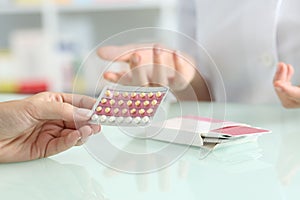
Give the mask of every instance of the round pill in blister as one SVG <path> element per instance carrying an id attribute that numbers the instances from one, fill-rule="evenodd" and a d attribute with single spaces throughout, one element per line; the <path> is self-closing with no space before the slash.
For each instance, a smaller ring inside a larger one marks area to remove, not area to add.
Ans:
<path id="1" fill-rule="evenodd" d="M 147 100 L 143 102 L 144 106 L 149 106 L 150 102 Z"/>
<path id="2" fill-rule="evenodd" d="M 144 109 L 140 109 L 139 112 L 140 115 L 143 115 L 146 111 Z"/>
<path id="3" fill-rule="evenodd" d="M 97 112 L 100 112 L 102 109 L 101 105 L 100 107 L 99 105 L 96 109 Z"/>
<path id="4" fill-rule="evenodd" d="M 144 116 L 146 117 L 143 117 L 141 121 L 142 121 L 143 124 L 147 124 L 149 122 L 150 118 L 148 116 Z"/>
<path id="5" fill-rule="evenodd" d="M 136 106 L 140 106 L 141 104 L 141 103 L 138 99 L 135 103 Z"/>
<path id="6" fill-rule="evenodd" d="M 107 118 L 105 115 L 101 115 L 100 118 L 100 122 L 105 122 Z"/>
<path id="7" fill-rule="evenodd" d="M 124 92 L 123 95 L 123 97 L 127 98 L 129 96 L 128 92 Z"/>
<path id="8" fill-rule="evenodd" d="M 127 106 L 132 106 L 133 102 L 130 100 L 127 101 Z"/>
<path id="9" fill-rule="evenodd" d="M 154 110 L 151 108 L 150 108 L 146 111 L 148 114 L 152 114 Z"/>
<path id="10" fill-rule="evenodd" d="M 154 107 L 158 102 L 158 101 L 154 99 L 151 103 Z"/>
<path id="11" fill-rule="evenodd" d="M 105 95 L 106 97 L 110 97 L 111 95 L 111 91 L 110 90 L 106 90 Z"/>
<path id="12" fill-rule="evenodd" d="M 128 111 L 125 107 L 122 111 L 122 114 L 125 115 Z"/>
<path id="13" fill-rule="evenodd" d="M 157 92 L 156 95 L 157 98 L 159 98 L 163 95 L 162 94 L 161 92 Z"/>
<path id="14" fill-rule="evenodd" d="M 140 117 L 136 117 L 133 119 L 133 123 L 138 124 L 140 123 L 141 119 Z"/>
<path id="15" fill-rule="evenodd" d="M 151 92 L 149 94 L 148 92 L 148 97 L 151 98 L 155 95 Z"/>
<path id="16" fill-rule="evenodd" d="M 114 94 L 115 97 L 118 97 L 119 96 L 119 92 L 115 91 Z"/>
<path id="17" fill-rule="evenodd" d="M 126 123 L 131 123 L 132 119 L 132 117 L 127 117 L 125 120 Z"/>
<path id="18" fill-rule="evenodd" d="M 123 100 L 119 100 L 118 103 L 119 106 L 121 106 L 125 103 L 124 102 Z"/>
<path id="19" fill-rule="evenodd" d="M 142 98 L 145 98 L 146 97 L 146 93 L 142 92 L 139 96 Z"/>
<path id="20" fill-rule="evenodd" d="M 122 117 L 117 117 L 116 121 L 119 123 L 122 123 L 124 120 L 124 118 Z"/>
<path id="21" fill-rule="evenodd" d="M 134 98 L 138 97 L 137 96 L 137 93 L 133 92 L 132 94 L 131 92 L 131 97 Z"/>
<path id="22" fill-rule="evenodd" d="M 107 99 L 103 98 L 101 101 L 102 104 L 106 104 L 107 103 Z"/>
<path id="23" fill-rule="evenodd" d="M 108 107 L 105 108 L 105 113 L 108 113 L 112 110 Z"/>
<path id="24" fill-rule="evenodd" d="M 134 108 L 130 110 L 130 114 L 136 114 L 137 110 Z"/>
<path id="25" fill-rule="evenodd" d="M 99 118 L 97 114 L 93 114 L 91 119 L 93 120 L 91 121 L 97 121 Z"/>
<path id="26" fill-rule="evenodd" d="M 110 105 L 114 105 L 115 104 L 115 100 L 113 99 L 112 99 L 109 101 Z"/>
<path id="27" fill-rule="evenodd" d="M 113 114 L 118 114 L 119 112 L 119 108 L 115 108 L 113 112 L 115 113 Z"/>
<path id="28" fill-rule="evenodd" d="M 110 117 L 109 117 L 108 121 L 111 123 L 115 122 L 116 118 L 117 117 L 112 116 Z"/>

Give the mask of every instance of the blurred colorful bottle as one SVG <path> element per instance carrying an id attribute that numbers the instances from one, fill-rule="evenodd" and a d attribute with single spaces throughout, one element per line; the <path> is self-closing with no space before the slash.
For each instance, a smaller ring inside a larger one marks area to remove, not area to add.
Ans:
<path id="1" fill-rule="evenodd" d="M 29 94 L 33 94 L 41 92 L 47 91 L 49 87 L 47 82 L 43 80 L 30 80 L 12 81 L 1 81 L 0 79 L 0 93 L 10 93 Z"/>

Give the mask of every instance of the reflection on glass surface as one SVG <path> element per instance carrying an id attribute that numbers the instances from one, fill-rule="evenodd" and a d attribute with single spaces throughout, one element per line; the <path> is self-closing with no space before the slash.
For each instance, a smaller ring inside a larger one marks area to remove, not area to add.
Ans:
<path id="1" fill-rule="evenodd" d="M 173 164 L 175 162 L 188 150 L 189 146 L 179 145 L 148 140 L 132 138 L 118 131 L 112 127 L 104 127 L 101 134 L 95 135 L 88 140 L 86 144 L 86 148 L 91 154 L 94 158 L 107 167 L 126 173 L 134 173 L 138 174 L 151 172 L 158 171 Z M 119 146 L 110 143 L 110 140 L 118 144 Z"/>
<path id="2" fill-rule="evenodd" d="M 1 199 L 44 200 L 81 200 L 85 199 L 90 200 L 102 200 L 107 199 L 104 195 L 101 187 L 82 167 L 71 164 L 62 164 L 50 159 L 44 159 L 40 160 L 22 163 L 6 164 L 0 164 L 0 175 L 1 179 L 0 184 L 0 189 Z"/>
<path id="3" fill-rule="evenodd" d="M 241 139 L 231 142 L 220 144 L 211 152 L 211 157 L 210 155 L 208 159 L 212 160 L 211 159 L 224 162 L 225 163 L 232 165 L 244 162 L 255 160 L 261 157 L 262 155 L 262 151 L 257 142 L 257 136 L 253 136 L 251 137 Z"/>
<path id="4" fill-rule="evenodd" d="M 241 199 L 246 200 L 261 199 L 265 200 L 268 199 L 277 200 L 281 199 L 280 194 L 280 185 L 277 180 L 276 172 L 271 164 L 269 164 L 257 159 L 256 155 L 258 149 L 249 150 L 249 152 L 245 151 L 239 151 L 239 147 L 225 147 L 219 152 L 214 152 L 215 155 L 206 157 L 208 158 L 192 165 L 191 165 L 188 178 L 190 187 L 194 194 L 196 199 L 233 199 Z M 245 144 L 250 146 L 256 144 Z"/>
<path id="5" fill-rule="evenodd" d="M 282 184 L 286 186 L 292 184 L 295 178 L 296 178 L 300 171 L 300 147 L 299 143 L 300 139 L 300 132 L 296 131 L 298 132 L 287 133 L 283 134 L 282 139 L 282 144 L 280 150 L 279 158 L 278 163 L 278 172 L 279 178 Z"/>

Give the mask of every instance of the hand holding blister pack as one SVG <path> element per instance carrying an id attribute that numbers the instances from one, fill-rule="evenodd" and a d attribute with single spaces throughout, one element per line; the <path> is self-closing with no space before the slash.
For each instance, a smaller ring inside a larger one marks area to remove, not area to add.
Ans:
<path id="1" fill-rule="evenodd" d="M 151 122 L 160 106 L 164 100 L 168 92 L 168 88 L 164 87 L 140 87 L 122 86 L 116 85 L 118 86 L 107 86 L 103 89 L 96 102 L 92 110 L 93 113 L 91 119 L 90 123 L 113 126 L 148 126 Z"/>

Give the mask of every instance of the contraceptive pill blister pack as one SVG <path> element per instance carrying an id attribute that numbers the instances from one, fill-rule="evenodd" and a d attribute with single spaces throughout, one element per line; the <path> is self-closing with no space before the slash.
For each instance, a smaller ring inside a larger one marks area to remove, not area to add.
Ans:
<path id="1" fill-rule="evenodd" d="M 168 88 L 164 87 L 142 87 L 122 86 L 116 85 L 118 86 L 107 86 L 103 89 L 96 102 L 92 110 L 92 115 L 90 123 L 105 125 L 116 126 L 146 126 L 150 124 L 158 109 L 164 100 L 168 92 Z"/>

